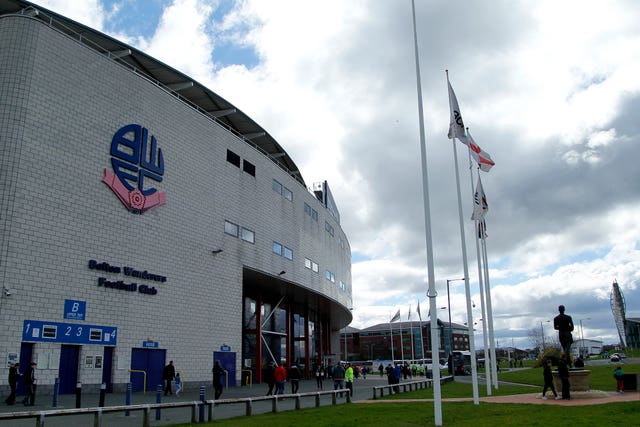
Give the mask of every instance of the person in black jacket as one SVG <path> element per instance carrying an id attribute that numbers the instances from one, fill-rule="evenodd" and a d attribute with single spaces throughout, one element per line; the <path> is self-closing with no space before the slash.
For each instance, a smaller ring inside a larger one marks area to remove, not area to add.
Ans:
<path id="1" fill-rule="evenodd" d="M 9 371 L 8 382 L 11 390 L 10 394 L 5 401 L 8 405 L 14 405 L 16 398 L 16 394 L 17 382 L 20 375 L 21 375 L 19 371 L 20 363 L 16 363 L 10 367 Z"/>
<path id="2" fill-rule="evenodd" d="M 24 381 L 26 392 L 25 397 L 22 402 L 26 406 L 34 406 L 36 390 L 36 386 L 35 369 L 37 365 L 35 362 L 31 362 L 30 366 L 27 370 L 24 377 Z"/>
<path id="3" fill-rule="evenodd" d="M 297 365 L 294 364 L 290 367 L 288 377 L 289 375 L 289 380 L 291 384 L 291 393 L 293 394 L 297 393 L 297 392 L 299 388 L 299 382 L 301 378 L 301 373 Z"/>
<path id="4" fill-rule="evenodd" d="M 562 400 L 570 400 L 570 387 L 569 374 L 568 361 L 567 363 L 568 356 L 565 354 L 563 354 L 559 362 L 558 369 L 558 374 L 560 378 L 562 385 Z"/>
<path id="5" fill-rule="evenodd" d="M 169 364 L 164 367 L 163 372 L 163 379 L 165 382 L 164 391 L 164 395 L 172 394 L 171 384 L 175 376 L 175 368 L 172 361 L 170 361 Z"/>
<path id="6" fill-rule="evenodd" d="M 263 376 L 262 380 L 267 383 L 268 387 L 268 391 L 266 395 L 272 395 L 274 390 L 275 382 L 274 375 L 275 367 L 273 361 L 269 361 L 263 371 Z"/>
<path id="7" fill-rule="evenodd" d="M 559 400 L 560 398 L 557 393 L 554 385 L 551 366 L 552 364 L 551 360 L 547 360 L 544 364 L 543 373 L 544 384 L 542 394 L 542 399 L 547 401 L 546 393 L 549 388 L 553 393 L 556 400 Z"/>

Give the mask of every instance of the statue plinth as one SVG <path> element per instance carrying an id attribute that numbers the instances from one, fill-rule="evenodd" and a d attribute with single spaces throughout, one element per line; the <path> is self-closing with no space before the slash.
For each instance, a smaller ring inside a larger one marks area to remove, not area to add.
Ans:
<path id="1" fill-rule="evenodd" d="M 591 372 L 590 370 L 578 369 L 569 369 L 569 382 L 571 391 L 589 391 L 590 389 L 589 383 L 588 379 Z M 559 395 L 562 391 L 562 383 L 559 376 L 558 371 L 552 371 L 554 385 Z"/>

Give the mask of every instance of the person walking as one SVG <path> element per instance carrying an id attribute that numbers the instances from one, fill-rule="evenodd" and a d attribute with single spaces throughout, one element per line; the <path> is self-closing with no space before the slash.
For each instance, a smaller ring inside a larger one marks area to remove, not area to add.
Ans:
<path id="1" fill-rule="evenodd" d="M 179 373 L 176 373 L 175 380 L 176 391 L 175 394 L 176 397 L 179 397 L 179 395 L 182 390 L 182 381 Z"/>
<path id="2" fill-rule="evenodd" d="M 274 390 L 275 381 L 274 377 L 274 373 L 275 369 L 273 361 L 269 361 L 263 371 L 263 381 L 267 382 L 268 387 L 267 396 L 273 394 Z"/>
<path id="3" fill-rule="evenodd" d="M 24 377 L 24 381 L 26 392 L 25 397 L 22 402 L 25 406 L 34 406 L 35 400 L 36 389 L 37 387 L 36 383 L 35 370 L 38 363 L 31 362 L 29 367 L 26 372 Z"/>
<path id="4" fill-rule="evenodd" d="M 345 381 L 345 385 L 349 392 L 350 397 L 353 397 L 353 390 L 354 372 L 353 368 L 351 364 L 347 363 L 344 377 Z"/>
<path id="5" fill-rule="evenodd" d="M 317 387 L 317 389 L 322 390 L 323 390 L 323 381 L 325 377 L 326 373 L 323 362 L 316 369 L 314 375 L 316 379 Z"/>
<path id="6" fill-rule="evenodd" d="M 333 370 L 334 390 L 344 389 L 344 381 L 345 371 L 341 364 L 338 362 L 335 366 Z M 342 393 L 341 392 L 340 397 L 342 397 Z"/>
<path id="7" fill-rule="evenodd" d="M 558 374 L 561 380 L 562 386 L 562 400 L 571 400 L 570 394 L 570 390 L 569 371 L 567 360 L 568 358 L 566 354 L 563 354 L 559 362 L 558 369 Z"/>
<path id="8" fill-rule="evenodd" d="M 297 393 L 299 386 L 299 382 L 301 378 L 301 374 L 299 368 L 295 364 L 290 367 L 288 376 L 291 384 L 291 393 L 293 394 Z"/>
<path id="9" fill-rule="evenodd" d="M 219 361 L 216 360 L 212 369 L 213 378 L 214 394 L 214 398 L 215 400 L 219 399 L 222 393 L 223 389 L 221 379 L 223 374 L 227 373 L 221 366 Z"/>
<path id="10" fill-rule="evenodd" d="M 614 371 L 613 375 L 616 380 L 617 384 L 617 391 L 621 394 L 625 393 L 624 392 L 624 372 L 621 365 L 618 365 Z"/>
<path id="11" fill-rule="evenodd" d="M 286 379 L 286 372 L 283 366 L 282 365 L 278 365 L 275 369 L 274 374 L 274 378 L 276 385 L 276 394 L 280 395 L 285 393 L 284 392 L 285 385 Z"/>
<path id="12" fill-rule="evenodd" d="M 383 377 L 384 367 L 382 363 L 380 363 L 378 368 L 379 374 L 381 378 Z"/>
<path id="13" fill-rule="evenodd" d="M 169 364 L 164 367 L 163 372 L 163 379 L 165 383 L 164 390 L 164 396 L 167 396 L 168 394 L 172 394 L 171 384 L 175 376 L 175 368 L 172 361 L 170 361 Z"/>
<path id="14" fill-rule="evenodd" d="M 10 366 L 8 378 L 8 383 L 10 387 L 10 394 L 5 400 L 6 405 L 11 405 L 15 404 L 16 396 L 17 383 L 20 376 L 19 367 L 20 369 L 20 363 L 16 363 Z"/>
<path id="15" fill-rule="evenodd" d="M 552 362 L 549 358 L 544 364 L 543 373 L 544 384 L 542 394 L 542 399 L 547 401 L 546 393 L 548 388 L 552 391 L 554 396 L 556 400 L 559 400 L 560 398 L 557 393 L 554 385 L 551 366 L 552 366 Z"/>

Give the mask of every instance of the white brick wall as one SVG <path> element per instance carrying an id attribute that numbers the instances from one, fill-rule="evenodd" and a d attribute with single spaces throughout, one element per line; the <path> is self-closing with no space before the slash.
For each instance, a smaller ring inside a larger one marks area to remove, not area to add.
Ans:
<path id="1" fill-rule="evenodd" d="M 286 269 L 286 279 L 321 293 L 345 307 L 351 307 L 351 293 L 338 290 L 340 279 L 351 285 L 350 254 L 338 247 L 338 235 L 347 240 L 340 226 L 309 192 L 262 154 L 166 92 L 120 65 L 34 20 L 16 17 L 0 19 L 0 225 L 1 229 L 0 280 L 14 295 L 0 298 L 0 354 L 19 352 L 23 319 L 62 321 L 64 299 L 87 301 L 86 324 L 118 326 L 114 383 L 128 383 L 131 349 L 148 340 L 158 341 L 187 380 L 209 379 L 213 353 L 225 342 L 237 353 L 237 373 L 241 364 L 242 266 L 272 274 Z M 113 134 L 125 124 L 138 123 L 156 137 L 165 157 L 164 181 L 154 186 L 167 194 L 167 204 L 141 215 L 130 214 L 101 179 L 105 168 L 111 171 L 109 148 Z M 128 266 L 167 276 L 167 283 L 136 281 L 158 288 L 157 296 L 97 287 L 97 279 L 133 281 L 130 277 L 88 269 L 90 258 L 117 266 Z M 255 245 L 223 234 L 224 219 L 255 231 Z M 225 161 L 227 148 L 256 165 L 255 178 Z M 101 383 L 100 369 L 85 369 L 83 362 L 78 373 L 83 384 Z M 35 343 L 35 354 L 55 360 L 60 345 Z M 294 250 L 293 262 L 271 253 L 274 239 Z M 291 203 L 271 189 L 274 178 L 295 193 Z M 57 374 L 57 365 L 44 370 L 40 365 L 39 384 L 52 384 Z M 317 224 L 303 212 L 304 201 L 320 212 Z M 102 346 L 83 346 L 80 356 L 102 354 Z M 304 268 L 304 257 L 311 258 L 321 266 L 318 274 Z M 324 230 L 325 219 L 333 225 L 337 236 L 331 238 Z M 335 285 L 324 279 L 326 268 L 337 276 Z M 210 250 L 223 247 L 224 252 L 213 257 Z"/>

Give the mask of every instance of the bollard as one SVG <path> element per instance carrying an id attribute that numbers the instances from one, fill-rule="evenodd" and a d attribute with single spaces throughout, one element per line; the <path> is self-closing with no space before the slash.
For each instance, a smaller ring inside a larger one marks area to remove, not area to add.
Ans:
<path id="1" fill-rule="evenodd" d="M 132 385 L 129 381 L 129 383 L 127 383 L 126 394 L 125 401 L 125 405 L 129 406 L 131 403 Z M 125 411 L 125 416 L 129 416 L 130 415 L 130 411 L 126 410 L 128 411 Z"/>
<path id="2" fill-rule="evenodd" d="M 99 405 L 97 406 L 102 407 L 104 407 L 105 402 L 106 390 L 106 384 L 104 383 L 102 383 L 100 388 Z"/>
<path id="3" fill-rule="evenodd" d="M 81 390 L 82 386 L 81 382 L 77 382 L 76 385 L 75 391 L 76 399 L 76 408 L 81 408 Z"/>
<path id="4" fill-rule="evenodd" d="M 59 387 L 59 378 L 55 378 L 55 381 L 53 391 L 53 398 L 52 407 L 56 408 L 58 403 Z"/>
<path id="5" fill-rule="evenodd" d="M 200 386 L 200 400 L 202 403 L 199 407 L 199 422 L 202 423 L 205 421 L 205 386 Z"/>
<path id="6" fill-rule="evenodd" d="M 156 401 L 156 403 L 160 404 L 162 399 L 162 395 L 163 387 L 161 384 L 157 386 Z M 157 407 L 155 414 L 155 419 L 160 421 L 161 417 L 161 409 Z"/>

